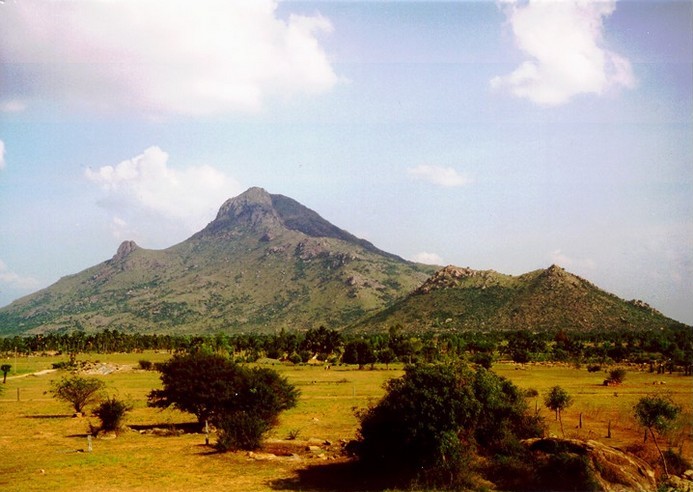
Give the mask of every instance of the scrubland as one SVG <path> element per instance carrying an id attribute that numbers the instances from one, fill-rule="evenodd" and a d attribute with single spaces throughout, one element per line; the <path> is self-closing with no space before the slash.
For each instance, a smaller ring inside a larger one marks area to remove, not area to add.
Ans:
<path id="1" fill-rule="evenodd" d="M 205 434 L 182 432 L 186 423 L 194 423 L 194 417 L 174 410 L 159 410 L 146 407 L 146 394 L 159 385 L 158 372 L 138 370 L 138 360 L 163 361 L 169 354 L 148 352 L 139 354 L 82 355 L 78 359 L 96 361 L 94 377 L 104 379 L 109 394 L 130 401 L 134 407 L 126 419 L 127 428 L 116 437 L 109 436 L 93 439 L 91 452 L 87 437 L 90 422 L 96 425 L 97 419 L 88 415 L 75 419 L 68 404 L 56 400 L 47 393 L 51 381 L 61 377 L 61 371 L 48 372 L 54 363 L 66 359 L 58 356 L 21 358 L 1 361 L 14 365 L 0 397 L 0 450 L 0 489 L 17 491 L 44 490 L 62 491 L 159 490 L 311 490 L 310 484 L 300 484 L 296 472 L 307 467 L 329 466 L 348 459 L 339 455 L 340 444 L 354 437 L 359 424 L 354 412 L 376 402 L 384 393 L 383 382 L 402 374 L 402 365 L 392 364 L 389 369 L 376 364 L 373 370 L 359 370 L 354 366 L 291 365 L 278 363 L 271 366 L 289 379 L 301 392 L 298 406 L 281 414 L 279 423 L 268 435 L 264 449 L 252 455 L 242 452 L 221 454 L 205 444 Z M 618 386 L 604 386 L 605 373 L 590 373 L 583 367 L 496 363 L 492 369 L 522 388 L 537 390 L 539 396 L 528 398 L 529 407 L 544 415 L 550 434 L 561 436 L 562 432 L 551 411 L 544 407 L 543 396 L 552 386 L 559 385 L 569 392 L 575 402 L 563 412 L 563 429 L 567 437 L 599 440 L 609 445 L 655 456 L 650 442 L 643 445 L 643 430 L 633 417 L 633 407 L 640 397 L 650 394 L 667 394 L 685 410 L 679 425 L 667 436 L 672 449 L 691 459 L 693 439 L 691 428 L 693 405 L 693 379 L 677 374 L 658 374 L 629 369 L 624 383 Z M 346 484 L 337 481 L 332 490 Z"/>

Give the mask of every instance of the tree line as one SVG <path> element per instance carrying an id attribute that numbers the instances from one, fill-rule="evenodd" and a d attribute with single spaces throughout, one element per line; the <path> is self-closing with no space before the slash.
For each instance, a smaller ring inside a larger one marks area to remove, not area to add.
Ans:
<path id="1" fill-rule="evenodd" d="M 636 331 L 624 329 L 598 332 L 534 331 L 527 330 L 443 333 L 427 332 L 414 334 L 396 325 L 381 333 L 361 334 L 347 334 L 321 326 L 307 331 L 282 331 L 272 334 L 246 334 L 178 335 L 133 333 L 107 329 L 92 334 L 81 331 L 0 338 L 0 355 L 25 355 L 55 352 L 67 354 L 129 352 L 157 350 L 179 353 L 203 349 L 231 355 L 239 362 L 253 362 L 264 357 L 299 363 L 315 359 L 330 364 L 343 363 L 364 366 L 378 362 L 385 364 L 396 362 L 432 362 L 464 358 L 488 368 L 498 358 L 520 362 L 561 362 L 595 364 L 624 363 L 649 364 L 650 370 L 660 372 L 681 371 L 690 376 L 693 370 L 693 332 L 689 329 L 666 328 L 656 331 Z"/>

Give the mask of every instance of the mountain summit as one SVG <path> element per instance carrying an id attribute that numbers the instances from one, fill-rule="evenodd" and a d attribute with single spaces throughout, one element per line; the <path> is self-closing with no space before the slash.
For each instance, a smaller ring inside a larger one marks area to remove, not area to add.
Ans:
<path id="1" fill-rule="evenodd" d="M 368 241 L 358 238 L 346 231 L 335 226 L 310 209 L 290 198 L 279 194 L 270 194 L 262 188 L 253 187 L 241 194 L 226 201 L 221 207 L 214 221 L 194 237 L 199 238 L 217 235 L 232 234 L 236 231 L 259 233 L 263 239 L 268 241 L 280 234 L 282 229 L 294 231 L 316 238 L 331 238 L 348 242 L 372 252 L 403 261 L 401 258 L 378 249 Z"/>
<path id="2" fill-rule="evenodd" d="M 261 188 L 250 188 L 242 194 L 228 200 L 221 206 L 215 219 L 202 230 L 183 242 L 163 250 L 147 250 L 130 241 L 123 242 L 111 259 L 58 281 L 50 287 L 16 301 L 0 311 L 0 334 L 41 332 L 48 330 L 88 330 L 112 329 L 171 333 L 273 331 L 279 329 L 305 329 L 323 325 L 339 328 L 381 309 L 417 287 L 434 271 L 433 267 L 412 263 L 378 249 L 371 243 L 335 226 L 310 209 L 290 198 L 269 193 Z"/>
<path id="3" fill-rule="evenodd" d="M 606 330 L 618 327 L 633 329 L 657 329 L 669 326 L 685 326 L 661 315 L 640 301 L 626 302 L 555 265 L 519 276 L 448 266 L 436 271 L 434 267 L 409 262 L 339 228 L 296 201 L 255 187 L 223 203 L 215 219 L 187 240 L 163 250 L 149 250 L 125 240 L 111 258 L 0 309 L 0 335 L 78 330 L 91 331 L 106 329 L 157 333 L 273 332 L 280 329 L 299 330 L 320 326 L 361 331 L 382 331 L 397 325 L 406 330 L 466 330 L 525 329 Z"/>

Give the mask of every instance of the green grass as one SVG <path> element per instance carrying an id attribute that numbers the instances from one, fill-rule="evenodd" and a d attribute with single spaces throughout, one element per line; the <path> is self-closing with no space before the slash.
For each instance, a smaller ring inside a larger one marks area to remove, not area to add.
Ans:
<path id="1" fill-rule="evenodd" d="M 218 454 L 204 444 L 203 434 L 185 434 L 166 438 L 128 430 L 114 439 L 94 439 L 92 453 L 86 452 L 88 422 L 97 423 L 94 417 L 72 418 L 70 406 L 45 394 L 51 380 L 62 375 L 57 372 L 36 376 L 10 377 L 0 398 L 0 448 L 4 451 L 0 466 L 0 490 L 26 491 L 197 490 L 234 490 L 251 491 L 270 490 L 274 481 L 293 479 L 299 469 L 325 462 L 301 452 L 301 460 L 287 459 L 257 461 L 249 459 L 245 452 Z M 566 436 L 596 439 L 611 445 L 622 447 L 642 441 L 642 433 L 632 415 L 632 407 L 639 397 L 654 392 L 668 392 L 679 404 L 684 405 L 690 422 L 692 389 L 690 377 L 629 371 L 624 384 L 617 388 L 600 386 L 605 374 L 567 367 L 526 366 L 526 370 L 517 370 L 515 364 L 496 364 L 494 370 L 514 381 L 519 387 L 539 390 L 537 406 L 549 425 L 551 434 L 561 435 L 552 413 L 543 406 L 543 396 L 551 386 L 561 385 L 574 397 L 575 401 L 564 413 Z M 295 445 L 300 452 L 309 438 L 338 442 L 355 437 L 358 422 L 353 412 L 375 402 L 383 393 L 383 382 L 402 374 L 402 365 L 391 365 L 390 371 L 376 365 L 376 370 L 358 370 L 354 367 L 293 366 L 277 364 L 273 366 L 302 391 L 298 406 L 282 414 L 278 425 L 268 436 L 269 448 L 298 430 Z M 194 421 L 192 416 L 172 410 L 162 411 L 146 407 L 146 393 L 159 385 L 158 372 L 125 370 L 100 377 L 106 382 L 109 393 L 128 399 L 135 405 L 125 424 L 169 426 Z M 162 361 L 169 355 L 150 353 L 95 355 L 81 358 L 135 367 L 140 359 Z M 44 370 L 65 357 L 35 357 L 18 361 L 20 372 Z M 691 455 L 691 428 L 674 439 L 682 439 L 685 453 Z M 605 439 L 609 419 L 612 423 L 612 439 Z M 577 428 L 579 413 L 583 413 L 583 429 Z M 654 381 L 666 381 L 666 385 L 652 385 Z"/>

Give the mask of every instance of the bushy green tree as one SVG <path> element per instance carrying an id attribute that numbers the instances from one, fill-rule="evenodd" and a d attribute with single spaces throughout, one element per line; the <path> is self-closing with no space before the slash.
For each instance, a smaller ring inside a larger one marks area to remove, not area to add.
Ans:
<path id="1" fill-rule="evenodd" d="M 363 369 L 366 364 L 373 364 L 376 360 L 376 356 L 370 343 L 366 340 L 356 340 L 346 344 L 344 348 L 344 352 L 342 356 L 342 361 L 347 364 L 358 364 L 359 369 Z"/>
<path id="2" fill-rule="evenodd" d="M 668 474 L 668 470 L 665 458 L 657 442 L 654 429 L 661 433 L 667 430 L 676 419 L 681 411 L 681 407 L 677 405 L 669 398 L 657 395 L 651 395 L 641 398 L 634 407 L 635 415 L 638 422 L 650 432 L 653 442 L 660 456 L 666 477 Z"/>
<path id="3" fill-rule="evenodd" d="M 474 449 L 486 454 L 502 453 L 506 449 L 505 442 L 511 440 L 517 444 L 519 437 L 528 437 L 540 434 L 540 421 L 526 417 L 526 406 L 518 390 L 508 381 L 482 369 L 475 372 L 463 365 L 417 365 L 406 367 L 404 377 L 386 382 L 386 394 L 380 402 L 360 415 L 361 424 L 358 441 L 352 443 L 351 448 L 359 458 L 360 462 L 373 472 L 388 474 L 401 485 L 416 484 L 423 487 L 467 487 L 471 476 L 470 468 Z"/>
<path id="4" fill-rule="evenodd" d="M 84 408 L 88 405 L 98 402 L 102 397 L 101 393 L 106 384 L 102 381 L 95 378 L 86 378 L 78 376 L 73 376 L 68 378 L 64 377 L 58 381 L 52 383 L 50 391 L 54 397 L 67 402 L 71 404 L 76 413 L 83 413 Z"/>
<path id="5" fill-rule="evenodd" d="M 298 391 L 286 379 L 271 369 L 263 368 L 249 368 L 236 364 L 224 356 L 201 352 L 184 355 L 177 355 L 159 366 L 163 388 L 149 393 L 149 406 L 164 408 L 172 406 L 195 415 L 200 423 L 210 422 L 218 428 L 219 441 L 218 446 L 219 450 L 252 449 L 258 445 L 263 434 L 275 423 L 280 412 L 296 405 Z"/>

